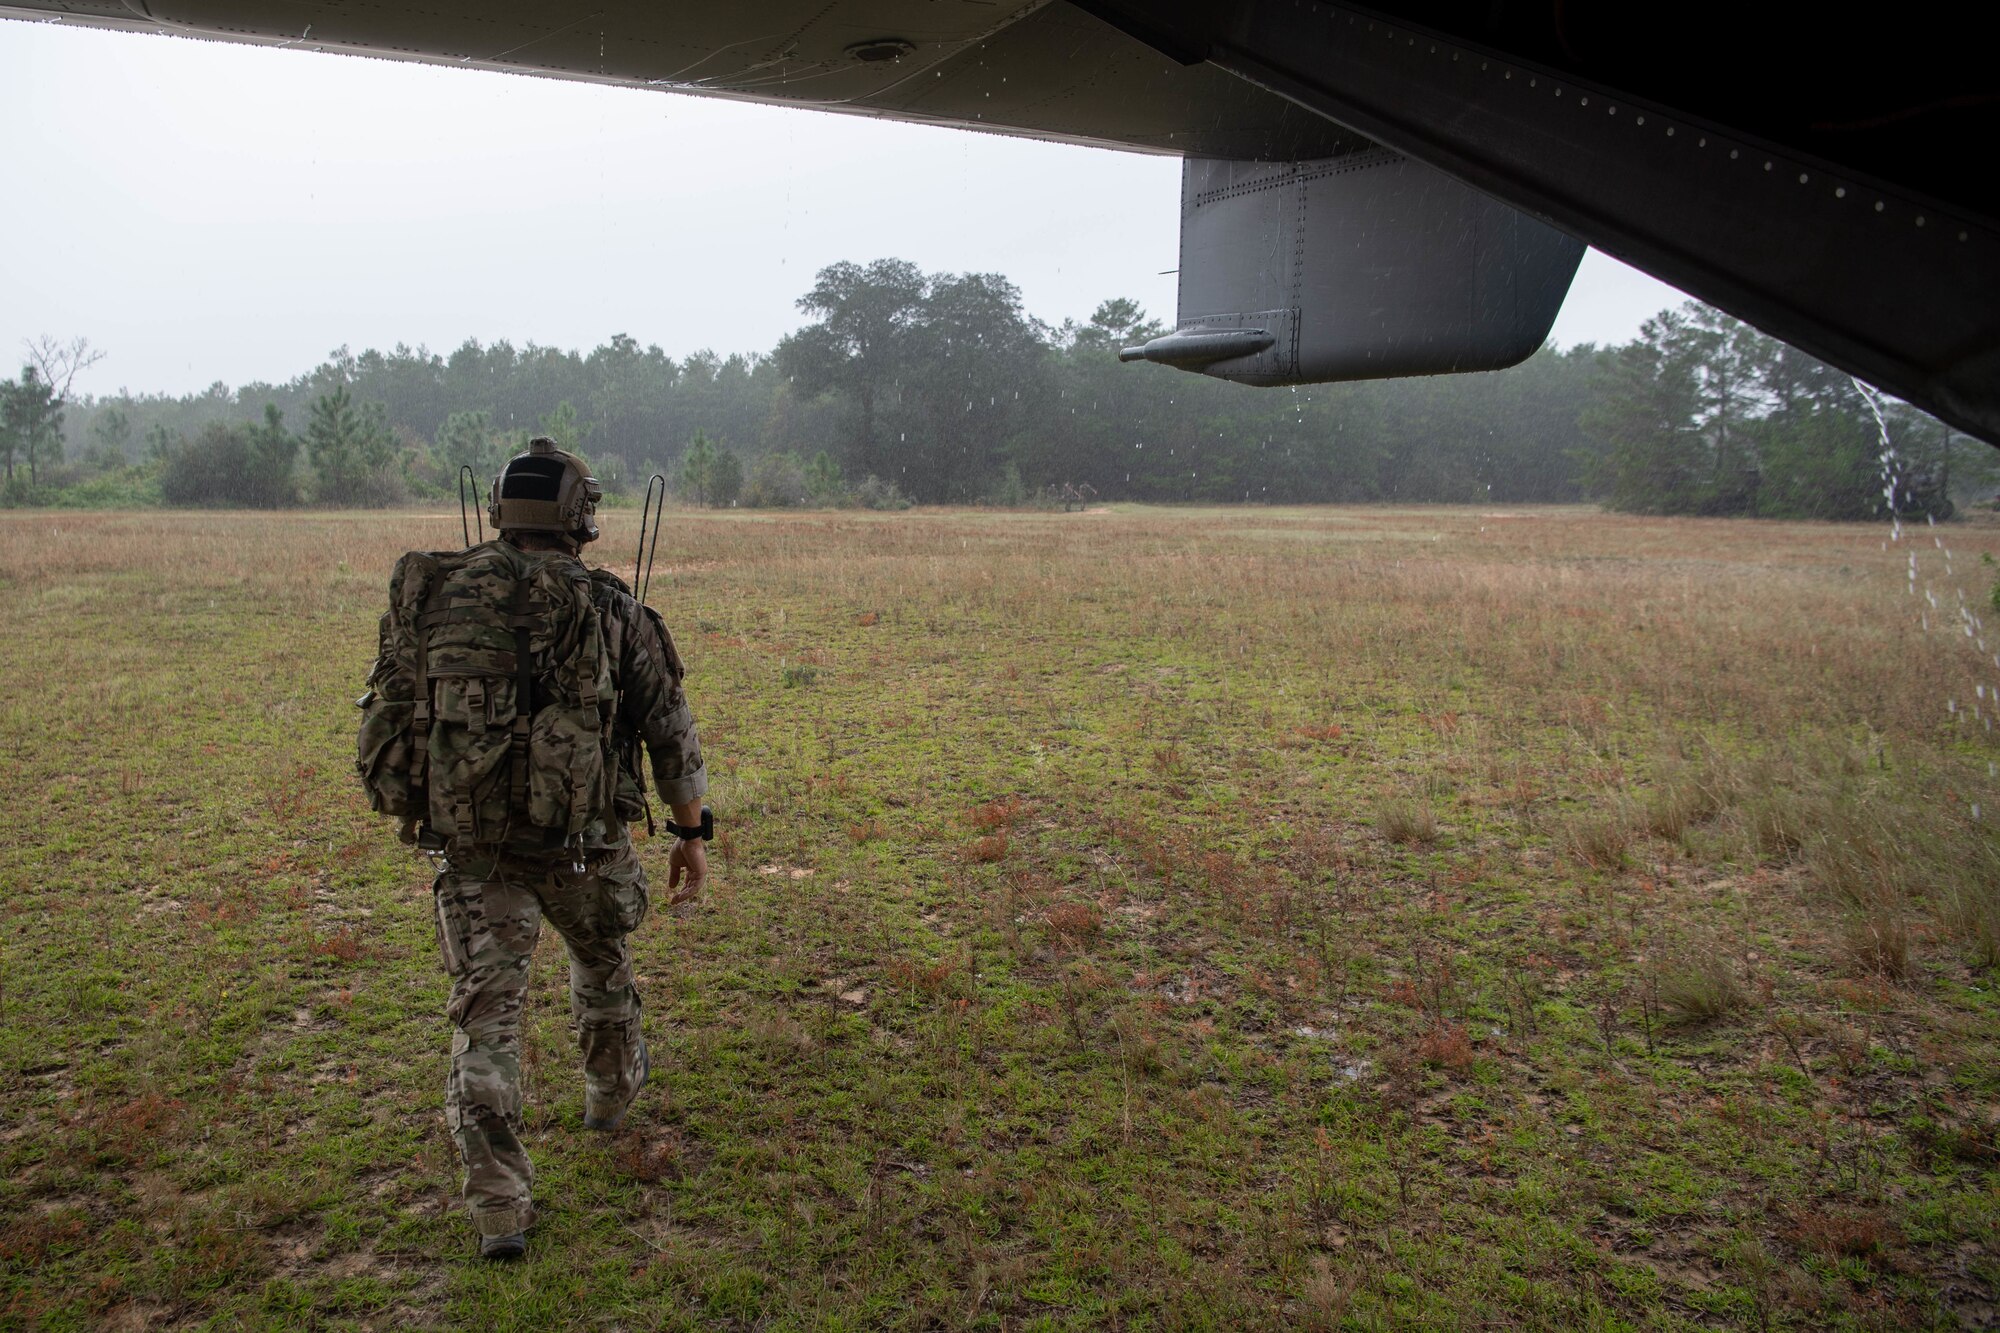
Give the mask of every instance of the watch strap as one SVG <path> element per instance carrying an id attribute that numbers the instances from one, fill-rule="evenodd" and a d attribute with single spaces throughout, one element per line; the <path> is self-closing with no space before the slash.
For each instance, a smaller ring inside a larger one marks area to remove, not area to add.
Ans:
<path id="1" fill-rule="evenodd" d="M 665 829 L 674 836 L 684 841 L 699 839 L 704 842 L 712 840 L 714 827 L 713 812 L 709 807 L 703 806 L 701 814 L 701 820 L 698 825 L 688 826 L 681 825 L 670 819 L 665 822 Z"/>

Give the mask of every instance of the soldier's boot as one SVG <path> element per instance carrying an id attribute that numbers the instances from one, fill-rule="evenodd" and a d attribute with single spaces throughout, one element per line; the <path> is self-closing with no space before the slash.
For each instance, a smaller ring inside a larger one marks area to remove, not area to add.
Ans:
<path id="1" fill-rule="evenodd" d="M 599 1097 L 586 1090 L 584 1122 L 585 1129 L 603 1132 L 613 1131 L 621 1126 L 632 1104 L 648 1080 L 650 1073 L 650 1054 L 641 1037 L 639 1043 L 639 1071 L 630 1091 L 620 1100 Z"/>
<path id="2" fill-rule="evenodd" d="M 526 1246 L 525 1232 L 518 1232 L 502 1236 L 482 1236 L 479 1241 L 479 1255 L 484 1260 L 505 1262 L 518 1260 L 524 1257 Z"/>

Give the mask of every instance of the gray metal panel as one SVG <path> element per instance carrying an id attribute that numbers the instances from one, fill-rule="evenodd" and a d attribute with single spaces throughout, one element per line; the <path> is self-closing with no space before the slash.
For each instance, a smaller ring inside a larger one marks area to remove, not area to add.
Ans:
<path id="1" fill-rule="evenodd" d="M 1277 338 L 1270 350 L 1203 366 L 1204 373 L 1252 384 L 1291 384 L 1494 369 L 1518 363 L 1544 342 L 1584 251 L 1582 243 L 1410 159 L 1382 149 L 1328 160 L 1281 164 L 1186 160 L 1183 177 L 1178 336 L 1224 328 L 1263 329 Z M 1147 359 L 1171 361 L 1175 340 L 1165 338 Z"/>
<path id="2" fill-rule="evenodd" d="M 428 0 L 424 5 L 357 4 L 350 0 L 3 0 L 0 17 L 43 18 L 82 25 L 140 28 L 246 43 L 373 55 L 959 126 L 1160 153 L 1284 160 L 1328 156 L 1369 147 L 1367 139 L 1210 64 L 1184 65 L 1082 10 L 1044 0 L 746 0 L 727 4 L 661 4 L 654 0 L 600 0 L 589 8 L 547 0 Z"/>
<path id="3" fill-rule="evenodd" d="M 1145 150 L 1231 159 L 1289 160 L 1328 157 L 1373 147 L 1369 140 L 1210 65 L 1185 66 L 1068 4 L 1051 4 L 1034 11 L 928 75 L 891 89 L 874 100 L 901 115 L 915 115 L 948 123 L 1033 129 L 1055 137 L 1083 137 Z"/>

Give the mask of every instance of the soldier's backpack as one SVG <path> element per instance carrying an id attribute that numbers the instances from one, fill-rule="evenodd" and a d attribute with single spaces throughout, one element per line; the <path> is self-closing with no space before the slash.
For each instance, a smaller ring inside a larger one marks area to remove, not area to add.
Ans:
<path id="1" fill-rule="evenodd" d="M 556 553 L 530 552 L 496 539 L 460 552 L 412 552 L 399 559 L 391 578 L 389 611 L 381 619 L 378 657 L 363 697 L 356 766 L 375 810 L 423 825 L 422 845 L 461 850 L 476 848 L 552 855 L 613 810 L 616 774 L 610 743 L 615 680 L 588 574 L 579 562 Z"/>

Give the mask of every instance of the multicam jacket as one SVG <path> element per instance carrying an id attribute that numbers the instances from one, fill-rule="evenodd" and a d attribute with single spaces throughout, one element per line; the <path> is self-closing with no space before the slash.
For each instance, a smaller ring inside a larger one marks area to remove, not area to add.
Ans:
<path id="1" fill-rule="evenodd" d="M 650 756 L 654 781 L 662 800 L 671 805 L 697 801 L 707 793 L 707 777 L 694 718 L 681 685 L 687 671 L 658 612 L 638 602 L 622 579 L 599 568 L 589 572 L 592 600 L 598 609 L 618 691 L 618 704 L 614 720 L 614 748 L 620 757 L 616 810 L 621 823 L 644 818 L 643 773 L 637 753 L 641 743 Z M 614 846 L 624 840 L 624 829 L 599 826 L 585 835 L 585 846 Z"/>

